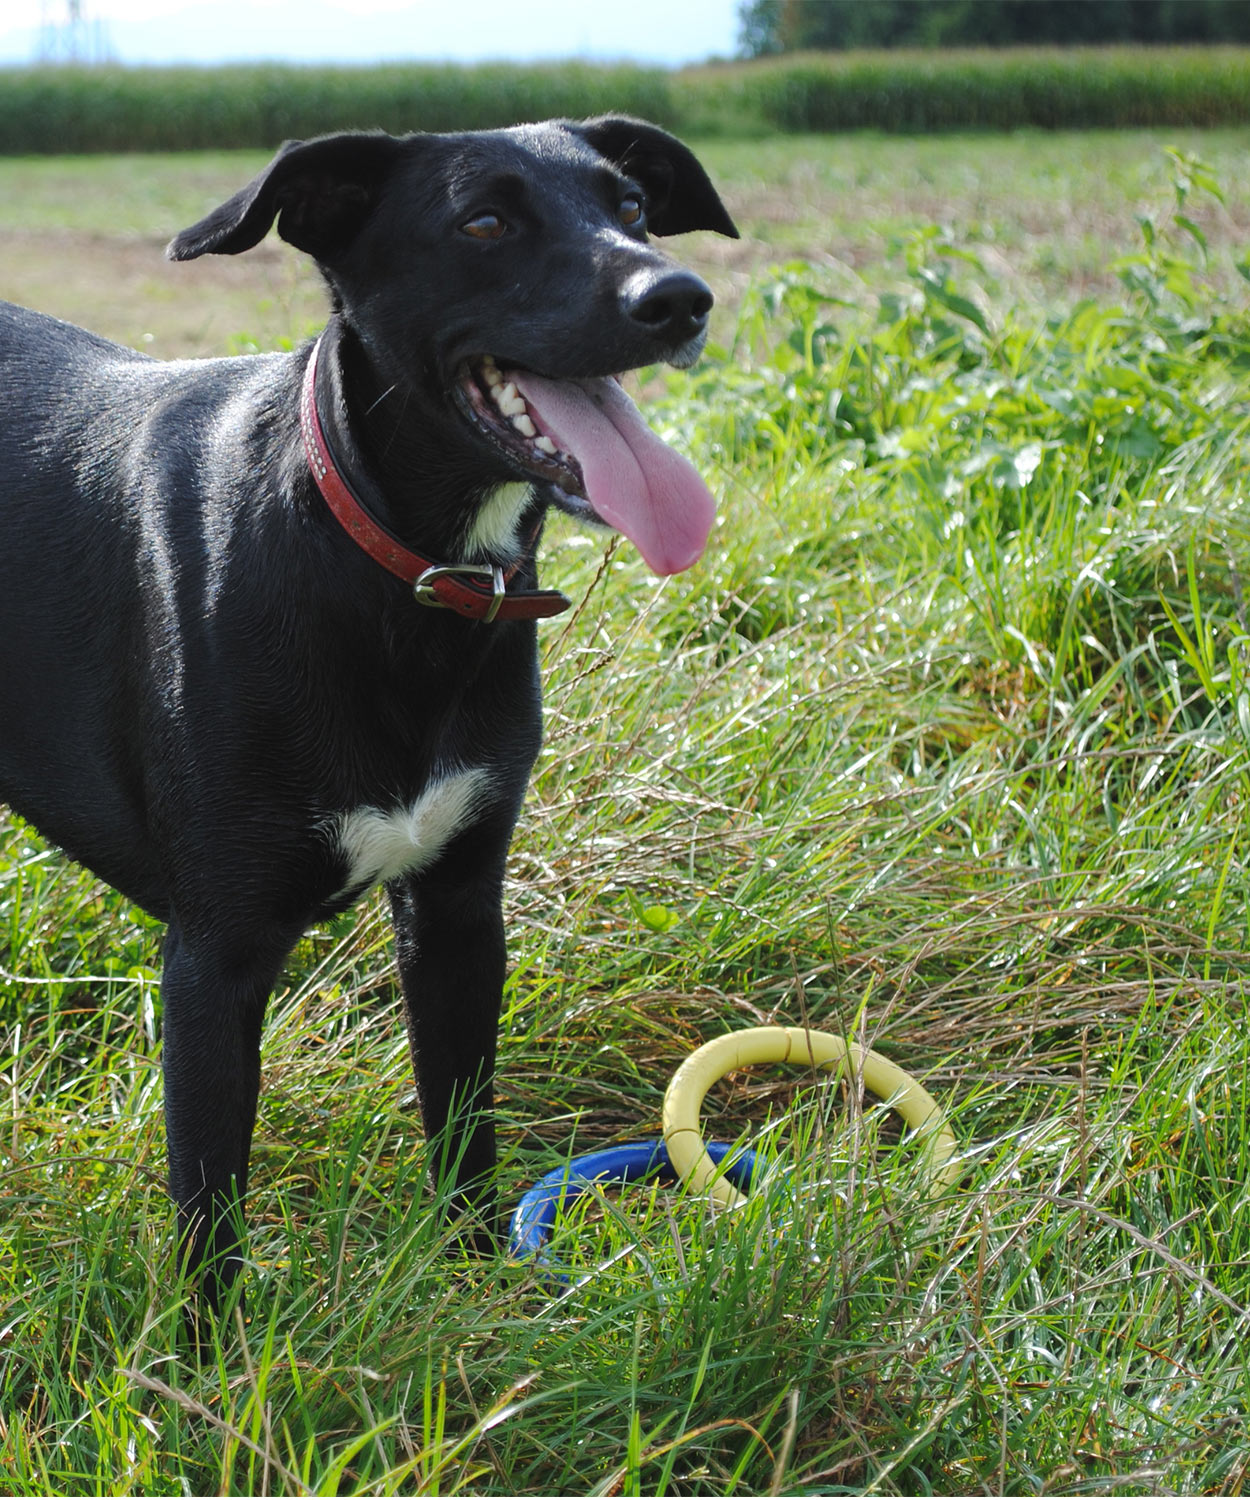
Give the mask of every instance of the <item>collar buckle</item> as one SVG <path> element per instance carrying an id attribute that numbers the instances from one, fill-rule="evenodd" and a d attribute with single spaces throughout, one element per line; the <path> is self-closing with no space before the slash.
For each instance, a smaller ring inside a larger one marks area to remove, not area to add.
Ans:
<path id="1" fill-rule="evenodd" d="M 433 564 L 419 574 L 412 585 L 414 598 L 427 607 L 454 609 L 488 623 L 496 617 L 506 596 L 504 571 L 494 564 Z M 491 586 L 492 593 L 488 602 L 477 588 L 456 585 L 461 578 L 479 580 Z M 452 589 L 440 592 L 438 585 L 443 578 L 452 582 Z M 451 591 L 458 597 L 445 597 Z"/>

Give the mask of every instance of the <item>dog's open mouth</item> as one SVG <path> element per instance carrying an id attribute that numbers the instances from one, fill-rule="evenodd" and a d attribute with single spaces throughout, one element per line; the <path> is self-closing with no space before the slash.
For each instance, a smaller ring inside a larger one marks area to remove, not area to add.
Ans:
<path id="1" fill-rule="evenodd" d="M 503 367 L 489 354 L 466 364 L 455 389 L 461 406 L 475 428 L 527 476 L 553 485 L 569 513 L 611 526 L 633 541 L 654 573 L 667 575 L 688 568 L 702 555 L 714 518 L 715 502 L 694 467 L 653 432 L 614 377 L 555 380 L 519 368 Z"/>

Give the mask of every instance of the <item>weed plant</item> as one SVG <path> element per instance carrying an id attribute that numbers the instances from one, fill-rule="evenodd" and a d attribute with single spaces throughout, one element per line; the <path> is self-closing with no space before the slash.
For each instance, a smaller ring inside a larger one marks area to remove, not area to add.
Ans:
<path id="1" fill-rule="evenodd" d="M 882 1049 L 943 1099 L 963 1147 L 964 1180 L 934 1202 L 891 1115 L 853 1085 L 771 1068 L 731 1076 L 708 1097 L 708 1132 L 756 1141 L 772 1172 L 744 1212 L 722 1216 L 681 1192 L 589 1194 L 555 1231 L 546 1267 L 464 1258 L 432 1212 L 380 904 L 306 937 L 270 1010 L 251 1196 L 250 1301 L 199 1365 L 177 1348 L 182 1298 L 163 1183 L 156 927 L 10 819 L 0 861 L 3 1224 L 0 1230 L 0 1493 L 619 1494 L 1240 1493 L 1250 1461 L 1245 1343 L 1250 1327 L 1250 1046 L 1246 1039 L 1250 642 L 1243 600 L 1250 332 L 1245 302 L 1212 292 L 1193 198 L 1219 190 L 1197 161 L 1173 157 L 1174 198 L 1118 267 L 1122 296 L 1033 316 L 1011 311 L 971 252 L 935 229 L 906 239 L 885 292 L 808 264 L 784 266 L 746 299 L 733 340 L 689 374 L 663 376 L 658 422 L 709 471 L 725 502 L 708 560 L 695 574 L 658 583 L 627 552 L 568 529 L 549 539 L 547 566 L 581 601 L 546 637 L 548 739 L 511 862 L 507 909 L 513 959 L 500 1047 L 504 1198 L 578 1151 L 655 1132 L 665 1081 L 694 1045 L 733 1026 L 812 1023 Z"/>

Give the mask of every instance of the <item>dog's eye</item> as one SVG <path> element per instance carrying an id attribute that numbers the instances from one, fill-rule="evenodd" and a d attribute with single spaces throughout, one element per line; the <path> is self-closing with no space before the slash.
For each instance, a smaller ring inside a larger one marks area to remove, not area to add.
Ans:
<path id="1" fill-rule="evenodd" d="M 641 199 L 633 194 L 624 198 L 619 205 L 618 216 L 622 225 L 629 227 L 635 226 L 643 220 L 644 210 Z"/>
<path id="2" fill-rule="evenodd" d="M 477 216 L 461 226 L 462 232 L 479 239 L 497 239 L 505 233 L 507 226 L 504 220 L 498 215 L 491 213 L 486 213 Z"/>

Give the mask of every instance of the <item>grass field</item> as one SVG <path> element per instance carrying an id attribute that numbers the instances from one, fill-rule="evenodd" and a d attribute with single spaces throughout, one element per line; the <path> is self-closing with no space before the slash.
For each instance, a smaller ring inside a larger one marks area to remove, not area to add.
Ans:
<path id="1" fill-rule="evenodd" d="M 513 964 L 501 1044 L 502 1191 L 508 1201 L 572 1152 L 656 1132 L 665 1081 L 695 1044 L 734 1026 L 805 1022 L 870 1043 L 922 1078 L 950 1110 L 965 1162 L 961 1186 L 928 1200 L 918 1156 L 869 1097 L 780 1068 L 738 1073 L 708 1099 L 709 1130 L 758 1140 L 775 1173 L 742 1214 L 716 1217 L 692 1196 L 638 1191 L 594 1199 L 559 1228 L 551 1255 L 572 1276 L 566 1296 L 540 1271 L 460 1258 L 431 1213 L 379 905 L 306 938 L 270 1011 L 254 1165 L 249 1318 L 200 1369 L 177 1355 L 180 1298 L 164 1184 L 155 926 L 11 822 L 0 846 L 1 1175 L 9 1207 L 0 1230 L 0 1493 L 1241 1493 L 1250 1469 L 1250 1292 L 1247 824 L 1250 795 L 1250 632 L 1244 601 L 1250 324 L 1245 296 L 1244 136 L 1187 138 L 1215 175 L 1143 136 L 714 144 L 704 153 L 748 233 L 743 245 L 692 249 L 724 295 L 715 348 L 691 374 L 655 377 L 656 422 L 709 473 L 724 515 L 703 565 L 661 585 L 628 552 L 563 528 L 548 541 L 544 578 L 576 593 L 577 616 L 545 631 L 548 738 L 513 854 L 507 900 Z M 317 315 L 309 281 L 282 257 L 122 274 L 245 177 L 254 159 L 0 165 L 0 198 L 24 205 L 0 236 L 0 290 L 169 354 L 298 336 Z"/>

